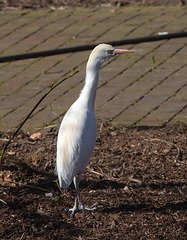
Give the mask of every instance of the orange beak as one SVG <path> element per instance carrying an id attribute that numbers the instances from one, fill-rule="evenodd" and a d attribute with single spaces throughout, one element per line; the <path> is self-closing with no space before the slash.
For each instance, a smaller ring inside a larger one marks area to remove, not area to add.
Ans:
<path id="1" fill-rule="evenodd" d="M 114 49 L 113 53 L 117 54 L 130 53 L 134 53 L 134 51 L 133 50 L 121 49 Z"/>

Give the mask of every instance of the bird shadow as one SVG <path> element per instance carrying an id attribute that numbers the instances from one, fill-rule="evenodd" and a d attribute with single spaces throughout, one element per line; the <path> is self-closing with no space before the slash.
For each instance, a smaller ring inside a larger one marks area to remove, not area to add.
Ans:
<path id="1" fill-rule="evenodd" d="M 12 173 L 16 173 L 19 183 L 17 186 L 16 184 L 14 188 L 12 185 L 12 188 L 19 190 L 19 191 L 24 189 L 25 190 L 28 192 L 36 192 L 39 194 L 46 190 L 46 191 L 52 189 L 56 191 L 58 191 L 58 187 L 56 183 L 57 177 L 55 174 L 42 171 L 36 169 L 28 165 L 27 163 L 21 161 L 16 164 L 8 165 L 4 165 L 3 167 L 3 171 L 11 171 Z M 22 184 L 22 180 L 26 178 L 33 178 L 33 182 Z"/>
<path id="2" fill-rule="evenodd" d="M 186 210 L 187 208 L 187 200 L 183 201 L 181 201 L 177 203 L 167 203 L 166 205 L 159 207 L 153 207 L 152 205 L 148 204 L 133 204 L 135 205 L 129 204 L 121 204 L 117 207 L 105 208 L 100 212 L 107 213 L 111 213 L 128 212 L 137 212 L 141 211 L 148 212 L 152 211 L 155 212 L 163 212 L 167 210 L 169 210 L 173 212 L 184 210 Z"/>
<path id="3" fill-rule="evenodd" d="M 182 201 L 175 203 L 168 203 L 165 205 L 160 207 L 156 207 L 152 204 L 150 203 L 146 204 L 120 204 L 116 207 L 108 207 L 108 206 L 102 209 L 101 212 L 105 213 L 109 213 L 130 212 L 137 212 L 142 211 L 146 212 L 150 211 L 157 212 L 163 212 L 169 210 L 173 212 L 174 212 L 187 209 L 187 200 L 183 201 Z M 123 189 L 126 185 L 125 183 L 109 180 L 104 180 L 95 182 L 90 180 L 89 181 L 83 180 L 81 183 L 81 188 L 90 188 L 93 190 L 106 189 L 110 187 L 117 190 L 119 189 Z M 152 190 L 158 190 L 162 189 L 167 188 L 181 187 L 187 184 L 186 182 L 169 182 L 165 183 L 161 182 L 163 183 L 149 183 L 151 184 L 142 183 L 142 185 L 134 184 L 128 186 L 131 190 L 144 189 L 148 188 Z M 129 194 L 133 194 L 133 190 L 132 192 Z"/>
<path id="4" fill-rule="evenodd" d="M 95 181 L 89 180 L 82 180 L 80 184 L 80 188 L 88 188 L 88 187 L 92 189 L 93 190 L 98 190 L 107 189 L 111 187 L 111 188 L 115 189 L 119 189 L 124 188 L 125 184 L 117 182 L 118 181 L 106 180 Z"/>
<path id="5" fill-rule="evenodd" d="M 46 171 L 41 170 L 37 170 L 36 168 L 30 166 L 26 163 L 22 161 L 19 161 L 19 162 L 15 164 L 7 165 L 4 164 L 2 171 L 8 171 L 8 170 L 12 172 L 15 171 L 17 172 L 22 171 L 26 173 L 28 177 L 29 176 L 32 176 L 33 174 L 44 177 L 52 179 L 56 179 L 57 177 L 56 178 L 55 174 L 46 172 Z"/>
<path id="6" fill-rule="evenodd" d="M 84 189 L 85 188 L 90 188 L 93 190 L 98 190 L 107 189 L 111 187 L 113 189 L 123 189 L 123 188 L 128 185 L 125 183 L 112 180 L 102 180 L 98 181 L 90 180 L 83 179 L 80 184 L 80 188 Z M 150 183 L 148 184 L 144 182 L 140 183 L 142 184 L 131 184 L 127 186 L 131 188 L 131 189 L 135 189 L 144 188 L 148 187 L 153 190 L 166 188 L 167 187 L 176 187 L 174 186 L 181 187 L 187 184 L 187 182 L 171 182 L 163 183 L 165 182 L 159 183 Z M 73 188 L 73 185 L 72 186 Z"/>

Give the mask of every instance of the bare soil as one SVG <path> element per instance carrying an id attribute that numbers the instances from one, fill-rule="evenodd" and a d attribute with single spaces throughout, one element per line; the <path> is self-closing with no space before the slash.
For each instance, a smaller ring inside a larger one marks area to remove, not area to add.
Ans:
<path id="1" fill-rule="evenodd" d="M 60 9 L 66 7 L 95 7 L 102 6 L 107 7 L 132 6 L 159 6 L 163 5 L 168 6 L 179 6 L 184 5 L 186 4 L 186 0 L 0 0 L 0 9 L 38 9 L 43 8 Z"/>
<path id="2" fill-rule="evenodd" d="M 160 128 L 141 128 L 129 129 L 122 127 L 116 128 L 107 122 L 98 126 L 98 132 L 97 143 L 90 164 L 84 173 L 81 179 L 80 189 L 83 202 L 88 207 L 97 201 L 97 209 L 93 211 L 84 211 L 76 213 L 74 217 L 70 217 L 70 213 L 66 209 L 73 206 L 75 190 L 73 184 L 66 190 L 59 190 L 56 174 L 54 174 L 55 164 L 57 129 L 51 129 L 36 140 L 32 140 L 27 133 L 20 132 L 9 146 L 4 158 L 3 169 L 3 176 L 1 172 L 0 199 L 0 239 L 98 239 L 169 239 L 178 239 L 182 240 L 187 239 L 187 218 L 186 214 L 187 204 L 186 198 L 187 194 L 186 172 L 187 156 L 187 126 L 181 123 Z M 12 133 L 3 131 L 0 135 L 0 149 L 2 149 Z"/>

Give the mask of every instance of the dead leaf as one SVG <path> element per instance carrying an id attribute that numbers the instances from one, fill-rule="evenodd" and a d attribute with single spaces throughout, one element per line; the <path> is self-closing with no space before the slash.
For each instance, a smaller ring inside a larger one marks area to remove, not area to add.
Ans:
<path id="1" fill-rule="evenodd" d="M 9 155 L 15 155 L 16 152 L 10 151 L 6 153 Z"/>
<path id="2" fill-rule="evenodd" d="M 30 135 L 30 139 L 35 140 L 37 140 L 41 138 L 42 136 L 42 135 L 39 131 L 38 133 L 34 133 Z"/>

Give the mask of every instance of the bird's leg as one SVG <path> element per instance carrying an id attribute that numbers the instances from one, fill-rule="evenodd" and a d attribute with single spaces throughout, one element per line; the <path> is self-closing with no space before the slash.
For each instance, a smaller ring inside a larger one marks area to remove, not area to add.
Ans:
<path id="1" fill-rule="evenodd" d="M 83 209 L 83 205 L 81 201 L 80 194 L 79 186 L 80 180 L 80 175 L 81 177 L 80 173 L 76 178 L 75 176 L 74 183 L 76 191 L 76 197 L 78 206 L 78 210 L 82 210 Z"/>
<path id="2" fill-rule="evenodd" d="M 76 176 L 74 176 L 73 180 L 76 192 L 75 199 L 75 203 L 73 207 L 74 208 L 68 209 L 68 210 L 72 212 L 71 215 L 72 216 L 74 216 L 75 212 L 79 211 L 80 209 L 80 207 L 79 206 L 81 201 L 80 198 L 79 184 L 80 180 L 80 175 Z"/>
<path id="3" fill-rule="evenodd" d="M 76 176 L 75 176 L 73 180 L 75 187 L 76 191 L 75 202 L 74 206 L 71 210 L 70 208 L 69 211 L 72 211 L 71 216 L 72 216 L 76 213 L 74 212 L 85 210 L 94 210 L 96 209 L 95 206 L 97 203 L 97 202 L 89 208 L 88 207 L 84 207 L 84 206 L 81 200 L 80 196 L 80 192 L 79 188 L 80 178 L 81 174 L 80 174 Z"/>

